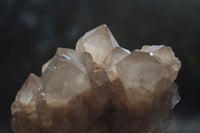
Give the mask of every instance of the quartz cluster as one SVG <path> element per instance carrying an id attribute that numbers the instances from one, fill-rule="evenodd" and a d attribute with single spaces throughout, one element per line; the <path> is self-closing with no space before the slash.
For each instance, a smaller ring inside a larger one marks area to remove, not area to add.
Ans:
<path id="1" fill-rule="evenodd" d="M 169 126 L 171 118 L 171 109 L 179 102 L 180 98 L 177 90 L 177 86 L 174 82 L 182 63 L 175 56 L 171 48 L 163 45 L 144 46 L 139 50 L 130 51 L 119 46 L 109 29 L 106 25 L 102 25 L 88 32 L 77 41 L 76 50 L 62 48 L 58 48 L 55 56 L 42 66 L 42 73 L 41 78 L 33 74 L 30 74 L 21 89 L 17 94 L 16 98 L 11 107 L 12 113 L 12 128 L 15 133 L 160 133 Z"/>

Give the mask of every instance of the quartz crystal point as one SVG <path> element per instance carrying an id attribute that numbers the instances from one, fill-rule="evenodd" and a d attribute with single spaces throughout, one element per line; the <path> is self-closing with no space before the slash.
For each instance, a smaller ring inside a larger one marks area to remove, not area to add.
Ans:
<path id="1" fill-rule="evenodd" d="M 159 81 L 161 79 L 165 77 L 166 73 L 165 68 L 164 70 L 164 65 L 157 60 L 157 59 L 153 57 L 149 54 L 141 52 L 132 52 L 131 54 L 126 57 L 121 61 L 117 64 L 117 71 L 119 75 L 119 77 L 122 83 L 126 89 L 131 88 L 143 87 L 149 90 L 153 91 L 156 85 Z M 130 67 L 125 67 L 128 66 Z"/>
<path id="2" fill-rule="evenodd" d="M 88 32 L 84 36 L 79 39 L 76 46 L 76 50 L 62 48 L 58 48 L 55 56 L 42 66 L 42 73 L 41 78 L 33 74 L 30 74 L 21 89 L 17 94 L 16 98 L 11 107 L 12 113 L 12 128 L 15 133 L 160 133 L 169 126 L 171 118 L 171 109 L 180 101 L 180 97 L 177 91 L 177 85 L 173 82 L 177 77 L 181 64 L 178 58 L 174 54 L 171 48 L 163 45 L 143 46 L 141 50 L 130 51 L 120 47 L 114 38 L 112 34 L 106 25 L 102 25 Z"/>
<path id="3" fill-rule="evenodd" d="M 86 33 L 85 34 L 84 36 L 79 39 L 77 43 L 76 50 L 83 51 L 85 51 L 91 54 L 95 62 L 99 65 L 101 65 L 103 61 L 109 53 L 113 48 L 119 46 L 117 42 L 113 36 L 109 29 L 106 25 L 102 25 Z"/>
<path id="4" fill-rule="evenodd" d="M 115 67 L 117 63 L 129 54 L 130 52 L 129 50 L 125 50 L 125 49 L 118 47 L 114 47 L 116 48 L 113 48 L 111 52 L 108 54 L 107 58 L 105 58 L 103 62 L 103 66 L 104 66 L 107 72 L 107 74 L 110 80 L 113 81 L 118 78 L 118 75 L 116 71 L 116 67 Z"/>
<path id="5" fill-rule="evenodd" d="M 173 81 L 177 78 L 178 72 L 181 66 L 181 63 L 177 57 L 175 57 L 174 53 L 170 47 L 167 47 L 163 45 L 157 46 L 156 45 L 150 46 L 146 45 L 145 47 L 144 45 L 140 51 L 150 53 L 152 55 L 158 56 L 162 62 L 167 68 L 168 70 L 169 68 L 169 72 L 171 76 L 171 80 Z"/>
<path id="6" fill-rule="evenodd" d="M 51 104 L 55 102 L 55 105 L 58 105 L 59 103 L 66 102 L 69 98 L 75 94 L 86 90 L 91 88 L 91 84 L 85 68 L 79 61 L 79 63 L 74 60 L 73 60 L 68 56 L 64 54 L 56 54 L 41 77 L 42 83 L 44 90 L 43 90 L 46 95 L 45 97 L 47 101 L 47 103 L 51 103 Z"/>

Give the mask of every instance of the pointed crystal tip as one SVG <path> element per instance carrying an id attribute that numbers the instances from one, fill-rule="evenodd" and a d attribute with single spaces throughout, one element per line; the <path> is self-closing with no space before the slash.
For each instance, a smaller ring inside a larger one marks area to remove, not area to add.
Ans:
<path id="1" fill-rule="evenodd" d="M 76 46 L 76 50 L 80 51 L 84 51 L 90 53 L 92 55 L 93 59 L 98 65 L 102 65 L 102 63 L 105 58 L 113 48 L 119 46 L 117 42 L 113 36 L 109 29 L 106 25 L 102 25 L 84 34 L 84 36 L 79 39 Z"/>

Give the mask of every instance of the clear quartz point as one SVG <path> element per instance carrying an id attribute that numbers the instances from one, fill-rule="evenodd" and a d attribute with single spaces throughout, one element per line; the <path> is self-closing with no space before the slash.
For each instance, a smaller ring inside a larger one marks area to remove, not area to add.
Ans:
<path id="1" fill-rule="evenodd" d="M 98 65 L 102 65 L 102 63 L 105 58 L 113 48 L 119 46 L 117 42 L 113 36 L 109 29 L 106 25 L 102 25 L 84 34 L 84 36 L 79 39 L 76 46 L 76 50 L 81 51 L 85 51 L 91 54 L 94 60 Z"/>
<path id="2" fill-rule="evenodd" d="M 103 66 L 105 67 L 107 73 L 110 80 L 113 81 L 118 78 L 118 73 L 117 75 L 116 67 L 115 65 L 130 53 L 130 51 L 122 48 L 120 47 L 116 47 L 112 49 L 112 50 L 104 60 L 103 62 Z"/>
<path id="3" fill-rule="evenodd" d="M 31 73 L 28 77 L 27 79 L 20 90 L 17 94 L 15 101 L 20 103 L 23 104 L 28 105 L 35 96 L 37 91 L 38 90 L 42 89 L 42 86 L 40 77 L 36 76 L 36 75 Z"/>
<path id="4" fill-rule="evenodd" d="M 51 62 L 41 77 L 45 95 L 47 102 L 50 103 L 56 102 L 55 105 L 57 104 L 57 101 L 61 103 L 65 101 L 66 99 L 66 101 L 74 95 L 91 88 L 90 81 L 87 74 L 85 67 L 82 64 L 75 61 L 71 60 L 71 58 L 66 55 L 60 53 L 55 55 Z M 62 101 L 58 101 L 59 98 Z"/>
<path id="5" fill-rule="evenodd" d="M 135 51 L 133 52 L 122 60 L 116 65 L 117 71 L 120 79 L 125 88 L 136 88 L 141 86 L 147 89 L 152 91 L 155 89 L 155 85 L 159 82 L 160 79 L 166 76 L 166 72 L 164 66 L 155 58 L 146 53 Z"/>
<path id="6" fill-rule="evenodd" d="M 169 70 L 170 76 L 172 77 L 170 77 L 172 81 L 176 79 L 178 74 L 178 70 L 179 71 L 181 67 L 181 63 L 177 57 L 175 57 L 175 55 L 171 48 L 163 45 L 154 45 L 150 46 L 146 45 L 145 47 L 144 45 L 140 51 L 150 53 L 152 55 L 154 55 L 158 57 L 162 62 Z"/>

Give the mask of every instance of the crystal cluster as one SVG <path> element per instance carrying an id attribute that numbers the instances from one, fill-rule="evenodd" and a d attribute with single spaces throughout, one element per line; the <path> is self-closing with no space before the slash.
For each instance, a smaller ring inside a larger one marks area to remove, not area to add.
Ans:
<path id="1" fill-rule="evenodd" d="M 58 48 L 55 56 L 42 66 L 42 73 L 41 78 L 33 74 L 30 74 L 21 89 L 17 94 L 16 98 L 12 106 L 12 127 L 15 133 L 160 133 L 170 125 L 171 109 L 179 102 L 180 98 L 177 90 L 177 86 L 174 82 L 182 63 L 175 56 L 171 48 L 162 45 L 144 46 L 139 50 L 130 51 L 120 47 L 110 31 L 106 25 L 102 25 L 88 32 L 77 41 L 76 50 L 62 48 Z"/>

